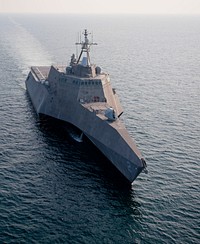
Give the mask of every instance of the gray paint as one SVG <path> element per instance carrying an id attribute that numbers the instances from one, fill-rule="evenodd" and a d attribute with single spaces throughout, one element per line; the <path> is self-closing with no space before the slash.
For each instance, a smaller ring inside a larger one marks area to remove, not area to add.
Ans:
<path id="1" fill-rule="evenodd" d="M 38 114 L 44 114 L 70 123 L 80 129 L 113 164 L 125 177 L 128 181 L 133 182 L 140 172 L 145 168 L 146 164 L 135 144 L 131 138 L 122 122 L 118 117 L 123 111 L 116 93 L 112 88 L 108 74 L 102 73 L 100 68 L 90 63 L 89 54 L 89 47 L 94 43 L 90 43 L 87 38 L 87 32 L 85 29 L 85 42 L 77 43 L 82 45 L 82 52 L 77 63 L 73 54 L 69 67 L 59 66 L 40 66 L 31 67 L 31 70 L 25 82 L 27 90 L 29 94 L 34 107 Z M 115 110 L 116 120 L 109 120 L 105 115 L 105 110 L 111 107 Z M 81 56 L 84 52 L 88 55 L 83 58 L 85 63 L 81 62 Z"/>

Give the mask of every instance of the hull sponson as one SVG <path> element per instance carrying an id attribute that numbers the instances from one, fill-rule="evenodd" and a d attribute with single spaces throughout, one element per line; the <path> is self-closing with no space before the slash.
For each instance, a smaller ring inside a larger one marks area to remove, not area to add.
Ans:
<path id="1" fill-rule="evenodd" d="M 104 144 L 92 137 L 87 134 L 86 135 L 101 152 L 108 158 L 117 169 L 121 172 L 123 176 L 125 176 L 128 181 L 133 182 L 143 169 L 143 166 L 141 166 L 141 162 L 139 158 L 135 155 L 135 159 L 134 161 L 130 161 L 130 159 L 128 158 L 123 157 L 120 153 L 115 151 L 111 148 L 109 148 Z"/>
<path id="2" fill-rule="evenodd" d="M 28 76 L 29 78 L 25 83 L 26 87 L 26 91 L 27 90 L 30 97 L 33 105 L 37 113 L 39 114 L 41 108 L 44 102 L 48 100 L 48 95 L 49 97 L 48 90 L 40 83 L 42 82 L 37 81 L 31 71 Z"/>

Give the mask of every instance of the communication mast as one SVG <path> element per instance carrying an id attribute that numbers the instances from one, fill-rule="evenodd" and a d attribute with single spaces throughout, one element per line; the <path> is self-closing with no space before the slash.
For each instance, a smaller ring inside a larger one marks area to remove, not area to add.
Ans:
<path id="1" fill-rule="evenodd" d="M 86 53 L 86 58 L 87 66 L 90 66 L 91 62 L 90 64 L 90 57 L 89 53 L 90 51 L 90 47 L 93 45 L 97 45 L 97 43 L 91 42 L 90 42 L 88 38 L 88 34 L 90 34 L 92 33 L 88 33 L 87 29 L 85 29 L 83 33 L 84 35 L 84 42 L 81 42 L 81 41 L 77 43 L 74 44 L 79 45 L 81 45 L 81 51 L 77 61 L 77 65 L 80 61 L 81 57 L 84 52 Z"/>

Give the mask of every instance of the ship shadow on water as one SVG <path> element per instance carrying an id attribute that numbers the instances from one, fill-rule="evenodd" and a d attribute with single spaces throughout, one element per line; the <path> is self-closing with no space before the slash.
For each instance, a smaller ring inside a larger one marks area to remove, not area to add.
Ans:
<path id="1" fill-rule="evenodd" d="M 96 187 L 100 189 L 103 188 L 106 193 L 107 197 L 111 202 L 114 201 L 116 205 L 120 204 L 126 213 L 127 215 L 127 212 L 136 219 L 142 219 L 142 212 L 140 211 L 141 205 L 136 199 L 136 195 L 132 186 L 119 172 L 111 163 L 90 141 L 86 136 L 82 136 L 82 142 L 73 138 L 77 138 L 81 136 L 81 131 L 77 128 L 70 124 L 53 118 L 45 115 L 40 115 L 37 121 L 37 125 L 40 131 L 44 132 L 45 137 L 48 137 L 48 145 L 51 146 L 52 140 L 56 142 L 56 146 L 59 147 L 59 153 L 62 153 L 63 157 L 67 160 L 64 163 L 64 168 L 67 163 L 69 163 L 75 168 L 77 164 L 81 161 L 81 165 L 79 168 L 80 171 L 77 171 L 77 178 L 76 175 L 73 180 L 76 186 L 79 179 L 81 180 L 80 184 L 95 184 L 95 188 Z M 73 157 L 69 159 L 65 154 L 67 149 L 71 150 L 70 154 L 78 155 L 80 158 Z M 82 169 L 84 170 L 84 174 L 81 173 Z M 66 178 L 70 176 L 66 174 Z M 81 174 L 80 179 L 78 175 Z"/>
<path id="2" fill-rule="evenodd" d="M 56 142 L 57 145 L 64 156 L 66 148 L 69 147 L 71 152 L 69 153 L 79 155 L 79 158 L 84 165 L 84 166 L 88 165 L 88 177 L 90 177 L 90 170 L 94 171 L 91 173 L 96 173 L 95 177 L 99 177 L 103 182 L 117 186 L 119 190 L 120 188 L 125 189 L 131 189 L 131 185 L 102 153 L 93 144 L 79 129 L 72 125 L 64 121 L 61 121 L 45 115 L 40 115 L 37 120 L 37 125 L 42 132 L 45 133 L 45 137 L 49 139 L 50 147 L 52 142 Z"/>

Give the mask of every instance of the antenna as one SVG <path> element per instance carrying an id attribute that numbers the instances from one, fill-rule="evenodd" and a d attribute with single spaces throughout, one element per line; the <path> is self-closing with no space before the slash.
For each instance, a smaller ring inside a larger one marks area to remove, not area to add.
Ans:
<path id="1" fill-rule="evenodd" d="M 78 56 L 78 46 L 76 44 L 76 59 Z M 77 40 L 79 43 L 79 31 L 77 34 Z"/>
<path id="2" fill-rule="evenodd" d="M 90 51 L 90 47 L 93 45 L 97 45 L 97 43 L 91 42 L 90 42 L 88 38 L 88 34 L 90 34 L 92 33 L 88 33 L 87 29 L 86 28 L 82 34 L 84 35 L 84 42 L 82 41 L 81 43 L 81 41 L 75 44 L 77 45 L 81 45 L 81 52 L 77 61 L 77 65 L 78 64 L 83 53 L 84 52 L 86 53 L 87 57 L 87 65 L 90 66 L 90 57 L 89 53 Z M 92 37 L 93 39 L 93 36 Z"/>

